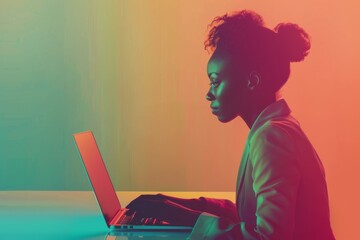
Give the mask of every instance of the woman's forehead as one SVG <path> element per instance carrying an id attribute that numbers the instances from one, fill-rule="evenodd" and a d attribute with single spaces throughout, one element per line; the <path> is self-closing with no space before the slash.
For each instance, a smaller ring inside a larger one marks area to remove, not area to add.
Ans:
<path id="1" fill-rule="evenodd" d="M 230 61 L 229 57 L 226 53 L 222 52 L 216 50 L 211 57 L 208 62 L 207 67 L 207 72 L 209 77 L 214 76 L 216 77 L 218 75 L 224 74 L 228 69 Z"/>

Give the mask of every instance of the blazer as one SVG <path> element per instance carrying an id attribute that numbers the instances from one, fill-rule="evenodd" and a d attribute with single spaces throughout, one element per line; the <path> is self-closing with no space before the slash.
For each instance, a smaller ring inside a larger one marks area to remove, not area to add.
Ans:
<path id="1" fill-rule="evenodd" d="M 298 122 L 291 116 L 291 112 L 285 100 L 281 99 L 265 108 L 258 116 L 250 130 L 246 143 L 238 173 L 236 188 L 236 202 L 232 207 L 227 200 L 202 199 L 211 207 L 223 207 L 224 211 L 208 211 L 213 213 L 220 212 L 216 215 L 205 212 L 200 215 L 188 239 L 224 239 L 255 240 L 261 239 L 272 240 L 334 240 L 335 238 L 331 229 L 329 211 L 328 195 L 324 169 L 322 164 L 315 150 L 302 130 Z"/>

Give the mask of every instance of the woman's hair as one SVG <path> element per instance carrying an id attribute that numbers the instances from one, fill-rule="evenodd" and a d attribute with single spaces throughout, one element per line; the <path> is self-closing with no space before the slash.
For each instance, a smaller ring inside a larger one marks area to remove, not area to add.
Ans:
<path id="1" fill-rule="evenodd" d="M 278 91 L 285 83 L 289 77 L 290 71 L 290 62 L 300 62 L 308 55 L 310 48 L 310 40 L 308 34 L 300 27 L 296 24 L 290 23 L 280 23 L 273 30 L 266 28 L 263 20 L 261 16 L 253 11 L 245 10 L 236 12 L 231 15 L 226 14 L 222 16 L 215 17 L 208 27 L 212 27 L 204 44 L 206 50 L 209 48 L 213 50 L 218 47 L 226 50 L 236 60 L 235 64 L 239 64 L 239 68 L 248 72 L 255 71 L 259 72 L 265 84 L 273 91 Z"/>

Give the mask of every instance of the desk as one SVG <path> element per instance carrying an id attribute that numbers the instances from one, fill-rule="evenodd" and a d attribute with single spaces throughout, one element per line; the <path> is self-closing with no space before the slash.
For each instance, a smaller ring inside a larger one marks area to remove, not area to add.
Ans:
<path id="1" fill-rule="evenodd" d="M 112 240 L 143 239 L 185 239 L 186 236 L 173 233 L 151 233 L 150 235 L 138 236 L 107 236 L 108 229 L 104 220 L 93 193 L 89 191 L 0 191 L 0 239 L 28 239 L 79 240 L 84 239 L 95 240 L 102 239 Z M 235 196 L 235 192 L 162 192 L 163 194 L 185 198 L 196 198 L 202 196 L 234 200 Z M 155 194 L 159 192 L 116 192 L 123 208 L 133 199 L 142 194 Z"/>

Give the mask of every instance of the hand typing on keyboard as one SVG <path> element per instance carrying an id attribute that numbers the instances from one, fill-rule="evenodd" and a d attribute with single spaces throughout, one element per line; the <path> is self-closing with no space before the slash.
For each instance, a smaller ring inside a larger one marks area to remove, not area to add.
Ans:
<path id="1" fill-rule="evenodd" d="M 168 224 L 184 226 L 193 226 L 201 212 L 192 209 L 187 206 L 182 205 L 177 202 L 167 199 L 163 197 L 165 195 L 142 195 L 137 198 L 125 207 L 129 209 L 129 214 L 136 212 L 136 215 L 142 216 L 141 217 L 143 224 L 153 224 L 153 222 L 168 223 Z"/>
<path id="2" fill-rule="evenodd" d="M 119 224 L 141 225 L 167 225 L 170 223 L 163 221 L 162 221 L 156 218 L 150 217 L 144 217 L 140 215 L 142 214 L 136 214 L 136 212 L 128 211 L 123 215 L 122 215 L 118 221 L 116 222 Z"/>

